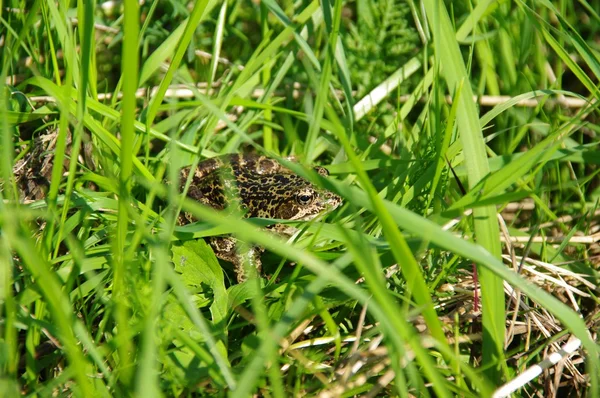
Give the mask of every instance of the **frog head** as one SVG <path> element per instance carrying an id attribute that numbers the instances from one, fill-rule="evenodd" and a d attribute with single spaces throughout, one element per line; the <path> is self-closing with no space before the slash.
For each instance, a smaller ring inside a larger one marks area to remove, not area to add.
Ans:
<path id="1" fill-rule="evenodd" d="M 279 219 L 303 221 L 311 220 L 322 214 L 332 211 L 342 203 L 342 198 L 335 194 L 327 190 L 318 187 L 298 175 L 293 174 L 287 176 L 288 182 L 284 189 L 278 189 L 279 194 L 274 197 L 278 198 L 272 202 L 273 210 L 271 217 Z M 321 175 L 325 176 L 329 174 L 324 168 L 316 167 L 315 170 Z"/>

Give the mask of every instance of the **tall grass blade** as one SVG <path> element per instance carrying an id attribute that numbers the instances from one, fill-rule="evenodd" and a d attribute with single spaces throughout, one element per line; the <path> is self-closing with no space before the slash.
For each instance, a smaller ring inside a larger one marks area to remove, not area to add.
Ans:
<path id="1" fill-rule="evenodd" d="M 429 0 L 424 2 L 428 18 L 432 27 L 437 56 L 441 58 L 442 72 L 451 92 L 455 92 L 462 85 L 457 115 L 457 124 L 463 146 L 468 175 L 469 186 L 473 187 L 490 172 L 479 122 L 478 112 L 472 98 L 473 94 L 466 68 L 455 37 L 455 33 L 443 2 L 435 0 Z M 497 384 L 501 381 L 499 367 L 502 361 L 504 346 L 505 317 L 504 312 L 504 293 L 501 279 L 486 269 L 480 268 L 483 313 L 483 366 L 487 368 L 486 375 Z M 491 206 L 474 209 L 473 218 L 475 233 L 475 240 L 498 259 L 501 253 L 499 229 L 496 219 L 496 208 Z"/>

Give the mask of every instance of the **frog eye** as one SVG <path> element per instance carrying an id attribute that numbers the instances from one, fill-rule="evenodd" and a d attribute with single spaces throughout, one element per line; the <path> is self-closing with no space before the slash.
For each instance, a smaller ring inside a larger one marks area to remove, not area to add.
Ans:
<path id="1" fill-rule="evenodd" d="M 311 203 L 313 200 L 313 195 L 307 192 L 300 192 L 296 197 L 298 204 L 305 206 L 311 204 Z"/>

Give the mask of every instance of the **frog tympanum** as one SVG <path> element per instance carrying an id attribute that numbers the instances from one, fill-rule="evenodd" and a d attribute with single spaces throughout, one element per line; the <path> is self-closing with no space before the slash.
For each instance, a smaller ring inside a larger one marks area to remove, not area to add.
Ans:
<path id="1" fill-rule="evenodd" d="M 277 160 L 256 154 L 231 154 L 208 159 L 199 163 L 193 176 L 186 196 L 217 210 L 223 210 L 235 204 L 244 217 L 254 217 L 304 221 L 312 219 L 336 208 L 342 203 L 342 199 L 333 193 L 317 187 L 281 164 Z M 234 264 L 238 282 L 244 281 L 247 277 L 243 266 L 244 256 L 238 252 L 237 240 L 230 236 L 210 237 L 209 242 L 217 257 Z M 264 249 L 257 247 L 251 247 L 247 255 L 248 261 L 260 271 L 261 265 L 260 255 Z M 266 228 L 279 234 L 290 235 L 294 229 L 280 224 L 276 224 Z M 190 167 L 181 170 L 181 189 L 183 189 L 190 172 Z M 180 225 L 195 221 L 190 214 L 185 213 L 179 220 Z M 328 171 L 320 166 L 313 169 L 323 176 L 328 176 Z"/>

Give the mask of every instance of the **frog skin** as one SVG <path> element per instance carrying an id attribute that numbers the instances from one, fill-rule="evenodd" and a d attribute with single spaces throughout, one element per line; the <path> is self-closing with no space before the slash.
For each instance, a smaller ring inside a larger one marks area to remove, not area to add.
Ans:
<path id="1" fill-rule="evenodd" d="M 238 210 L 245 218 L 255 217 L 288 220 L 307 221 L 335 209 L 342 203 L 342 199 L 332 192 L 319 188 L 273 159 L 265 156 L 253 154 L 231 154 L 208 159 L 199 163 L 194 173 L 187 193 L 188 197 L 217 210 L 229 209 L 233 202 Z M 239 254 L 237 240 L 231 236 L 209 237 L 209 242 L 217 257 L 233 263 L 238 282 L 244 282 L 247 278 L 243 263 L 248 260 L 260 273 L 261 267 L 260 255 L 264 250 L 258 246 L 251 247 L 246 255 Z M 276 223 L 266 228 L 278 234 L 291 235 L 296 229 Z M 182 191 L 191 170 L 188 166 L 181 170 L 180 184 Z M 179 220 L 180 225 L 196 221 L 190 214 L 186 213 Z M 322 176 L 328 176 L 328 171 L 322 167 L 314 167 L 315 171 Z"/>

